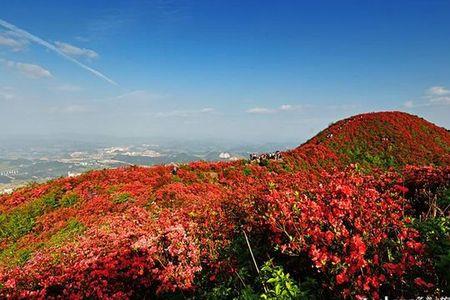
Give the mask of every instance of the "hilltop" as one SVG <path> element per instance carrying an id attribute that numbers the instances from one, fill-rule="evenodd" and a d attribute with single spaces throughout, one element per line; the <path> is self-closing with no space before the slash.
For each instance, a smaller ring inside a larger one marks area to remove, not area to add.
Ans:
<path id="1" fill-rule="evenodd" d="M 402 112 L 392 111 L 394 112 L 381 112 L 360 114 L 334 123 L 306 142 L 290 152 L 294 155 L 310 152 L 328 153 L 329 157 L 337 159 L 333 164 L 340 163 L 344 165 L 351 163 L 361 163 L 379 167 L 383 167 L 411 165 L 440 165 L 445 166 L 450 164 L 450 135 L 447 129 L 435 125 L 422 118 Z"/>
<path id="2" fill-rule="evenodd" d="M 0 294 L 4 297 L 92 297 L 96 298 L 185 297 L 223 299 L 281 291 L 270 286 L 277 280 L 283 280 L 283 291 L 291 287 L 290 296 L 317 292 L 318 297 L 347 297 L 389 295 L 437 293 L 437 287 L 446 286 L 446 281 L 439 276 L 438 268 L 420 230 L 410 225 L 414 219 L 434 208 L 434 217 L 448 218 L 429 199 L 443 199 L 448 196 L 450 152 L 450 132 L 416 116 L 398 112 L 383 112 L 358 115 L 335 123 L 299 147 L 281 154 L 281 159 L 274 160 L 223 162 L 195 162 L 180 166 L 176 171 L 172 166 L 132 167 L 94 171 L 72 178 L 63 178 L 19 189 L 12 194 L 0 196 Z M 256 266 L 264 266 L 258 277 L 249 249 L 255 254 Z"/>

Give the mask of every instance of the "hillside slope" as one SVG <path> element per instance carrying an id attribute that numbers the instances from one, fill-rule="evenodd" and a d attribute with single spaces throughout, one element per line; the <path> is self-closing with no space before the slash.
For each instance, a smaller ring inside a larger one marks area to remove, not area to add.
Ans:
<path id="1" fill-rule="evenodd" d="M 353 163 L 367 163 L 371 165 L 380 167 L 412 165 L 450 165 L 450 135 L 448 130 L 437 126 L 421 118 L 402 112 L 377 112 L 357 115 L 334 123 L 301 146 L 291 151 L 293 155 L 310 152 L 328 153 L 330 158 L 336 158 L 344 164 Z"/>
<path id="2" fill-rule="evenodd" d="M 4 297 L 28 297 L 69 296 L 103 298 L 153 297 L 160 296 L 205 298 L 220 289 L 237 290 L 244 280 L 252 281 L 253 265 L 243 233 L 249 236 L 258 264 L 273 257 L 298 280 L 307 275 L 324 289 L 324 296 L 342 296 L 375 295 L 383 291 L 391 295 L 398 295 L 421 275 L 430 274 L 419 291 L 429 291 L 434 277 L 418 233 L 405 223 L 404 175 L 402 166 L 406 164 L 449 166 L 450 133 L 422 119 L 403 113 L 389 112 L 359 115 L 334 124 L 303 145 L 282 154 L 282 159 L 275 161 L 218 163 L 196 162 L 181 166 L 175 173 L 169 166 L 133 167 L 89 172 L 74 178 L 63 178 L 17 190 L 12 195 L 0 195 L 0 295 Z M 374 170 L 370 176 L 347 166 L 354 161 L 372 168 L 394 166 L 401 171 Z M 449 184 L 449 169 L 426 169 L 439 180 L 439 186 Z M 387 236 L 394 242 L 385 245 Z M 224 291 L 225 299 L 232 296 Z M 334 170 L 332 175 L 323 172 Z"/>

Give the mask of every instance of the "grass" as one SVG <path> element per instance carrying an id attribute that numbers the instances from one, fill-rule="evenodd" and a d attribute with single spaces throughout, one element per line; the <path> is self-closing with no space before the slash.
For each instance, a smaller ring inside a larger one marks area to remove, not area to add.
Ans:
<path id="1" fill-rule="evenodd" d="M 58 231 L 54 234 L 46 241 L 40 243 L 29 245 L 20 245 L 19 242 L 14 242 L 10 243 L 7 247 L 0 251 L 0 265 L 5 266 L 11 267 L 20 266 L 24 265 L 32 256 L 32 255 L 36 250 L 48 247 L 58 247 L 62 245 L 66 242 L 72 240 L 76 237 L 84 233 L 86 226 L 82 223 L 75 219 L 70 219 L 65 226 Z"/>
<path id="2" fill-rule="evenodd" d="M 48 242 L 49 247 L 50 246 L 59 246 L 61 245 L 65 242 L 72 239 L 77 236 L 83 233 L 86 229 L 85 225 L 77 220 L 75 219 L 71 219 L 67 222 L 66 226 L 61 229 L 56 233 L 52 235 Z"/>
<path id="3" fill-rule="evenodd" d="M 14 242 L 0 252 L 0 265 L 5 265 L 10 267 L 15 266 L 21 266 L 25 264 L 31 257 L 33 250 L 26 248 L 18 249 L 18 244 Z"/>
<path id="4" fill-rule="evenodd" d="M 114 197 L 113 202 L 116 204 L 120 204 L 125 203 L 129 201 L 134 201 L 134 200 L 131 195 L 132 194 L 126 193 L 121 193 L 123 194 L 119 194 Z"/>
<path id="5" fill-rule="evenodd" d="M 79 201 L 79 197 L 77 194 L 73 193 L 69 193 L 65 195 L 61 198 L 61 199 L 60 203 L 62 207 L 70 207 L 77 203 Z"/>
<path id="6" fill-rule="evenodd" d="M 36 218 L 45 213 L 59 207 L 60 203 L 57 191 L 53 191 L 41 197 L 33 200 L 20 206 L 5 214 L 0 215 L 0 242 L 7 239 L 15 241 L 30 232 L 35 227 Z"/>

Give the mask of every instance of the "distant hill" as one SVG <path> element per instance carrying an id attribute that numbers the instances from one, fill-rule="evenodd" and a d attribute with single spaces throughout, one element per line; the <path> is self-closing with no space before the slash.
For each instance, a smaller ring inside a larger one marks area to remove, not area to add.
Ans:
<path id="1" fill-rule="evenodd" d="M 374 296 L 383 292 L 387 295 L 404 296 L 403 291 L 424 295 L 438 284 L 429 262 L 418 232 L 410 227 L 413 211 L 403 211 L 408 190 L 405 186 L 411 169 L 405 165 L 415 165 L 412 173 L 421 176 L 419 182 L 431 181 L 435 193 L 444 191 L 449 184 L 450 132 L 418 117 L 399 112 L 382 112 L 358 115 L 335 123 L 301 146 L 281 154 L 281 159 L 209 163 L 195 162 L 178 166 L 130 167 L 88 172 L 77 177 L 56 179 L 43 184 L 34 184 L 0 197 L 0 298 L 78 297 L 83 298 L 150 298 L 154 297 L 227 299 L 238 296 L 239 291 L 251 287 L 254 293 L 267 291 L 274 279 L 261 287 L 249 249 L 256 256 L 255 263 L 260 266 L 268 260 L 262 272 L 280 267 L 289 272 L 301 289 L 307 289 L 303 282 L 317 283 L 308 288 L 308 292 L 320 291 L 323 298 L 349 296 Z"/>
<path id="2" fill-rule="evenodd" d="M 409 165 L 430 165 L 445 166 L 450 165 L 450 132 L 444 128 L 439 127 L 417 116 L 401 112 L 377 112 L 358 115 L 334 123 L 302 145 L 286 153 L 293 163 L 307 165 L 314 168 L 316 165 L 334 167 L 338 164 L 342 166 L 352 163 L 359 163 L 367 166 L 378 167 L 394 167 Z"/>

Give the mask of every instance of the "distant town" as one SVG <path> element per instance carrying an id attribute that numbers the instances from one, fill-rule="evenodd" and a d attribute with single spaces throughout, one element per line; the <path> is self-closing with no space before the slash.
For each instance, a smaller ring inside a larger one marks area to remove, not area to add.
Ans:
<path id="1" fill-rule="evenodd" d="M 250 154 L 282 149 L 287 149 L 289 145 L 280 144 L 248 145 L 241 146 L 237 145 L 230 146 L 223 143 L 179 142 L 167 141 L 160 143 L 139 143 L 133 144 L 128 141 L 75 142 L 67 141 L 48 141 L 48 140 L 23 143 L 14 141 L 2 141 L 0 145 L 0 193 L 10 193 L 16 188 L 34 182 L 41 182 L 60 177 L 73 177 L 90 170 L 120 167 L 130 165 L 137 165 L 150 166 L 159 164 L 184 163 L 197 160 L 216 161 L 232 161 L 244 158 L 248 158 Z"/>

